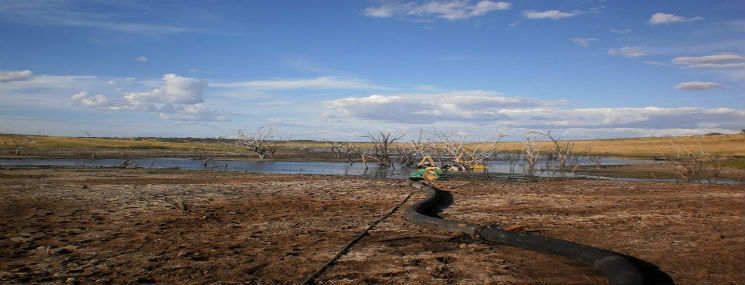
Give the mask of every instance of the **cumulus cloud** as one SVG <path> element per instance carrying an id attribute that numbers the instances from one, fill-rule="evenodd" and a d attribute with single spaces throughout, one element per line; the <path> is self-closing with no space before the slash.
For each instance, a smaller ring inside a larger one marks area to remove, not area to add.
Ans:
<path id="1" fill-rule="evenodd" d="M 692 91 L 705 90 L 714 88 L 721 87 L 720 83 L 714 82 L 688 81 L 690 82 L 684 82 L 679 84 L 674 87 L 675 89 Z"/>
<path id="2" fill-rule="evenodd" d="M 102 95 L 90 95 L 88 91 L 82 91 L 70 97 L 71 101 L 79 105 L 105 110 L 124 111 L 134 111 L 158 113 L 162 119 L 185 121 L 223 121 L 229 119 L 215 111 L 208 109 L 203 103 L 204 89 L 209 85 L 206 81 L 194 78 L 184 77 L 174 74 L 165 74 L 159 87 L 146 92 L 132 92 L 124 93 L 121 100 L 113 101 Z M 116 84 L 117 80 L 108 80 Z"/>
<path id="3" fill-rule="evenodd" d="M 680 57 L 674 58 L 671 62 L 674 64 L 679 65 L 685 68 L 738 68 L 745 67 L 745 57 L 731 53 L 720 53 L 716 54 L 697 57 Z"/>
<path id="4" fill-rule="evenodd" d="M 493 92 L 481 91 L 463 91 L 457 92 L 430 94 L 372 95 L 365 97 L 350 97 L 324 102 L 327 117 L 343 117 L 392 123 L 415 124 L 428 124 L 444 122 L 468 122 L 484 124 L 498 124 L 505 127 L 518 128 L 547 128 L 556 129 L 579 128 L 593 129 L 620 128 L 658 129 L 718 129 L 739 130 L 745 118 L 745 111 L 727 108 L 710 109 L 695 107 L 664 108 L 658 107 L 616 108 L 566 108 L 561 101 L 539 101 L 525 98 L 503 96 Z"/>
<path id="5" fill-rule="evenodd" d="M 213 110 L 211 110 L 202 103 L 197 103 L 199 104 L 186 105 L 174 107 L 170 104 L 168 110 L 160 110 L 159 115 L 162 119 L 184 121 L 228 121 L 229 118 Z"/>
<path id="6" fill-rule="evenodd" d="M 583 47 L 589 47 L 591 43 L 597 41 L 597 39 L 595 38 L 578 38 L 574 37 L 576 38 L 572 38 L 572 41 Z"/>
<path id="7" fill-rule="evenodd" d="M 647 55 L 646 51 L 641 47 L 633 47 L 625 46 L 627 47 L 617 48 L 612 48 L 608 50 L 608 54 L 611 55 L 619 55 L 624 56 L 629 58 L 633 58 L 645 56 Z"/>
<path id="8" fill-rule="evenodd" d="M 162 87 L 153 90 L 149 92 L 135 93 L 129 93 L 124 96 L 124 100 L 133 104 L 148 103 L 154 102 L 155 103 L 188 104 L 197 104 L 203 102 L 203 89 L 207 86 L 207 82 L 199 79 L 179 76 L 175 74 L 165 74 L 162 78 L 163 83 Z"/>
<path id="9" fill-rule="evenodd" d="M 662 24 L 666 24 L 678 22 L 686 22 L 699 21 L 704 19 L 698 16 L 687 18 L 680 16 L 672 14 L 662 13 L 654 13 L 649 20 L 649 24 L 654 25 Z"/>
<path id="10" fill-rule="evenodd" d="M 564 18 L 568 18 L 576 16 L 580 14 L 580 11 L 565 12 L 557 10 L 538 11 L 534 10 L 527 10 L 522 12 L 524 16 L 529 19 L 549 19 L 556 20 Z"/>
<path id="11" fill-rule="evenodd" d="M 148 58 L 144 56 L 139 56 L 134 59 L 137 62 L 147 62 L 148 60 Z"/>
<path id="12" fill-rule="evenodd" d="M 394 122 L 427 123 L 437 120 L 494 120 L 503 118 L 502 109 L 538 107 L 554 104 L 561 104 L 561 102 L 547 102 L 518 97 L 506 97 L 494 92 L 474 90 L 429 94 L 381 95 L 376 94 L 365 97 L 353 97 L 337 99 L 324 102 L 325 107 L 333 112 L 327 113 L 326 116 L 333 116 L 337 114 L 365 119 Z"/>
<path id="13" fill-rule="evenodd" d="M 485 15 L 493 11 L 510 9 L 512 4 L 508 2 L 480 1 L 472 5 L 470 1 L 433 1 L 425 3 L 410 2 L 404 3 L 395 2 L 375 7 L 368 7 L 362 10 L 362 14 L 370 17 L 387 18 L 397 16 L 410 16 L 424 18 L 434 17 L 451 21 L 467 19 L 473 17 Z"/>
<path id="14" fill-rule="evenodd" d="M 95 95 L 91 95 L 86 91 L 82 91 L 70 97 L 70 101 L 71 100 L 84 106 L 93 107 L 105 106 L 109 100 L 107 98 L 99 94 Z"/>
<path id="15" fill-rule="evenodd" d="M 10 82 L 15 81 L 25 81 L 29 80 L 33 78 L 33 73 L 29 70 L 21 70 L 19 71 L 14 71 L 0 72 L 0 83 Z"/>

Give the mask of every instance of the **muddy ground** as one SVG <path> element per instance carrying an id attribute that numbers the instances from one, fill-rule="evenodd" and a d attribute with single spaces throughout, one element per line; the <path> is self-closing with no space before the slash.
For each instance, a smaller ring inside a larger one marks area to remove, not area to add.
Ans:
<path id="1" fill-rule="evenodd" d="M 0 169 L 0 284 L 51 283 L 86 284 L 297 284 L 313 273 L 370 224 L 388 212 L 414 190 L 403 181 L 308 175 L 275 175 L 139 169 Z M 626 254 L 656 264 L 679 284 L 745 284 L 745 197 L 742 185 L 717 185 L 579 180 L 526 182 L 442 181 L 433 184 L 453 193 L 455 203 L 442 214 L 444 218 L 486 225 L 495 225 L 578 242 Z M 324 284 L 606 284 L 604 276 L 592 268 L 570 260 L 511 247 L 480 242 L 463 235 L 422 228 L 404 221 L 401 209 L 381 223 L 316 280 Z M 424 198 L 424 193 L 415 192 L 404 207 Z"/>

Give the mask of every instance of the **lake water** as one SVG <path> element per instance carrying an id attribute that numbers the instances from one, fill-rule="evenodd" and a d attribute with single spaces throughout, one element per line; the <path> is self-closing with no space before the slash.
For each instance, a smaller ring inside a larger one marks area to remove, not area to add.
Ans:
<path id="1" fill-rule="evenodd" d="M 134 167 L 158 169 L 165 169 L 174 168 L 190 170 L 208 170 L 237 171 L 261 173 L 294 174 L 315 174 L 376 177 L 377 178 L 406 178 L 413 170 L 400 167 L 392 168 L 379 168 L 372 163 L 368 164 L 370 166 L 367 170 L 362 163 L 332 162 L 284 161 L 248 161 L 220 160 L 210 161 L 205 167 L 202 160 L 183 158 L 137 158 L 131 160 L 128 167 Z M 0 166 L 29 167 L 59 166 L 68 167 L 114 167 L 121 166 L 124 161 L 123 159 L 0 159 Z M 511 172 L 515 174 L 523 174 L 523 168 L 520 161 L 514 162 L 511 168 L 509 160 L 495 160 L 488 163 L 490 174 L 507 174 Z M 608 159 L 603 161 L 603 164 L 623 164 L 651 162 L 643 160 L 632 160 Z M 557 174 L 547 171 L 536 171 L 537 176 L 554 176 Z M 592 164 L 589 160 L 581 159 L 577 162 L 582 165 Z M 573 172 L 568 174 L 569 178 L 574 176 Z M 542 167 L 546 163 L 538 163 Z"/>
<path id="2" fill-rule="evenodd" d="M 331 162 L 287 161 L 247 161 L 219 160 L 211 161 L 205 166 L 202 160 L 183 158 L 137 158 L 130 160 L 128 167 L 134 167 L 156 169 L 214 170 L 219 171 L 236 171 L 258 173 L 293 174 L 313 174 L 351 176 L 360 176 L 376 178 L 407 178 L 414 170 L 410 168 L 403 168 L 399 166 L 395 168 L 380 168 L 371 163 L 366 170 L 363 163 Z M 0 166 L 13 167 L 40 167 L 51 166 L 74 167 L 114 167 L 121 166 L 124 161 L 123 159 L 0 159 Z M 495 160 L 488 163 L 490 177 L 521 179 L 523 172 L 523 166 L 521 161 L 514 161 L 511 166 L 509 160 Z M 537 170 L 534 175 L 541 177 L 583 177 L 599 179 L 627 180 L 636 181 L 647 181 L 650 179 L 622 178 L 610 178 L 599 176 L 590 176 L 572 172 L 561 173 L 557 171 Z M 647 160 L 604 159 L 602 165 L 614 165 L 638 163 L 649 163 L 655 161 Z M 577 163 L 581 165 L 594 165 L 589 159 L 579 158 Z M 734 180 L 720 180 L 715 183 L 737 184 L 742 182 Z M 545 168 L 545 160 L 540 162 L 536 165 L 536 169 Z M 676 181 L 673 179 L 655 179 L 655 181 Z M 710 181 L 702 180 L 692 182 L 706 183 Z"/>

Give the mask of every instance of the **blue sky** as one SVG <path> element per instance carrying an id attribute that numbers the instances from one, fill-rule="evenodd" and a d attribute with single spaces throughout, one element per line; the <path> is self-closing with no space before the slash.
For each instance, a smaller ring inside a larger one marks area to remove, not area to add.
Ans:
<path id="1" fill-rule="evenodd" d="M 279 135 L 299 139 L 357 140 L 372 130 L 438 129 L 445 130 L 498 129 L 519 140 L 527 130 L 548 130 L 570 139 L 701 134 L 712 132 L 737 132 L 745 127 L 745 4 L 741 1 L 363 1 L 144 1 L 0 0 L 0 132 L 56 135 L 205 137 L 234 136 L 238 129 L 251 130 L 262 126 L 276 128 Z"/>

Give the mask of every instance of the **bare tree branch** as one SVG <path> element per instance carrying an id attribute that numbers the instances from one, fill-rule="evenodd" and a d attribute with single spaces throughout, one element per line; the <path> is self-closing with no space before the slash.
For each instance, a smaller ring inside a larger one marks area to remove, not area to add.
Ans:
<path id="1" fill-rule="evenodd" d="M 374 150 L 374 155 L 363 154 L 363 156 L 366 156 L 375 160 L 379 166 L 386 167 L 394 167 L 392 159 L 392 145 L 397 141 L 404 137 L 406 134 L 405 132 L 397 136 L 393 136 L 391 132 L 378 131 L 378 133 L 374 135 L 369 133 L 366 137 L 372 142 Z"/>
<path id="2" fill-rule="evenodd" d="M 240 146 L 245 147 L 257 154 L 258 158 L 262 161 L 268 155 L 272 160 L 279 147 L 274 139 L 275 137 L 274 132 L 276 131 L 272 128 L 259 127 L 255 132 L 246 135 L 242 130 L 238 130 L 238 138 L 235 143 Z"/>

